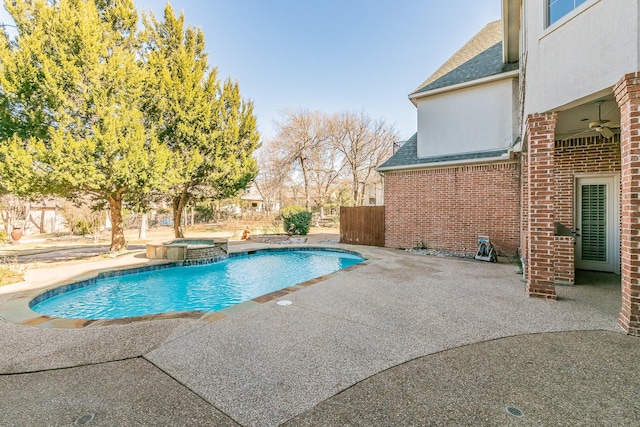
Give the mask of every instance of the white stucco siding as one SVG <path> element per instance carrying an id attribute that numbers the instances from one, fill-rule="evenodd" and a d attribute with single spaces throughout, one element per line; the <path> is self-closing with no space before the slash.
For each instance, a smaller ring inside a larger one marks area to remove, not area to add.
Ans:
<path id="1" fill-rule="evenodd" d="M 418 118 L 417 153 L 419 158 L 487 150 L 509 147 L 513 143 L 517 125 L 514 121 L 517 116 L 517 83 L 517 79 L 509 78 L 501 80 L 417 99 Z"/>
<path id="2" fill-rule="evenodd" d="M 526 94 L 526 103 L 525 114 L 555 110 L 571 103 L 612 87 L 624 74 L 640 70 L 638 30 L 639 24 L 638 1 L 622 0 L 590 0 L 548 28 L 545 28 L 545 1 L 525 1 L 526 33 L 526 41 L 525 45 L 528 50 L 525 64 Z"/>

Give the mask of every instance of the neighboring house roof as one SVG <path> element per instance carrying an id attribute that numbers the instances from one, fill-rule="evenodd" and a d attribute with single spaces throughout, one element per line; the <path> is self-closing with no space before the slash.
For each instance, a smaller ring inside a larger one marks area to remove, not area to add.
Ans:
<path id="1" fill-rule="evenodd" d="M 391 170 L 424 166 L 436 166 L 439 164 L 455 162 L 467 162 L 480 161 L 486 159 L 494 159 L 509 156 L 509 149 L 505 148 L 483 151 L 462 153 L 421 158 L 417 157 L 417 133 L 404 143 L 404 144 L 393 156 L 377 168 L 378 171 L 382 172 Z"/>
<path id="2" fill-rule="evenodd" d="M 488 24 L 415 90 L 410 96 L 428 91 L 471 81 L 518 69 L 518 63 L 505 64 L 503 60 L 502 43 L 502 28 L 500 20 Z"/>

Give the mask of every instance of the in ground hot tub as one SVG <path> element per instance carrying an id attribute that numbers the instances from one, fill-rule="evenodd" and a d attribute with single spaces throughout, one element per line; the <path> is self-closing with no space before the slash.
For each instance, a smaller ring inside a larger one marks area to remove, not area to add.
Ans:
<path id="1" fill-rule="evenodd" d="M 228 246 L 228 239 L 222 239 L 186 238 L 182 238 L 166 242 L 156 243 L 148 243 L 146 246 L 146 257 L 150 259 L 165 259 L 173 261 L 190 260 L 201 260 L 218 258 L 227 256 Z"/>

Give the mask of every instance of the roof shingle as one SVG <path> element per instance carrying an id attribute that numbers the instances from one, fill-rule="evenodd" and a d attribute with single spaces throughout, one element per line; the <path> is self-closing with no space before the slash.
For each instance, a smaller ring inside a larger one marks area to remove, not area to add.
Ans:
<path id="1" fill-rule="evenodd" d="M 504 64 L 502 56 L 502 32 L 501 21 L 497 20 L 487 25 L 479 32 L 412 93 L 413 94 L 421 93 L 502 73 L 518 69 L 518 63 Z"/>
<path id="2" fill-rule="evenodd" d="M 510 148 L 503 148 L 474 152 L 459 153 L 448 155 L 435 156 L 420 158 L 417 155 L 417 133 L 408 139 L 404 144 L 394 155 L 376 169 L 382 172 L 387 170 L 398 169 L 405 167 L 409 168 L 417 166 L 436 166 L 440 163 L 458 161 L 462 162 L 471 160 L 495 158 L 508 154 Z"/>

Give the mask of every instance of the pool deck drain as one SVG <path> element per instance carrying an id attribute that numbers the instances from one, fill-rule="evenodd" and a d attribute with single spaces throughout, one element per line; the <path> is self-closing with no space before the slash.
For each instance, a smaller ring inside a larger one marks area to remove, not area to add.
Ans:
<path id="1" fill-rule="evenodd" d="M 82 426 L 90 423 L 95 418 L 95 414 L 91 413 L 87 413 L 79 417 L 74 421 L 74 425 L 77 426 Z"/>
<path id="2" fill-rule="evenodd" d="M 524 417 L 524 413 L 519 408 L 512 406 L 507 406 L 505 409 L 507 413 L 508 413 L 513 416 L 518 417 Z"/>

